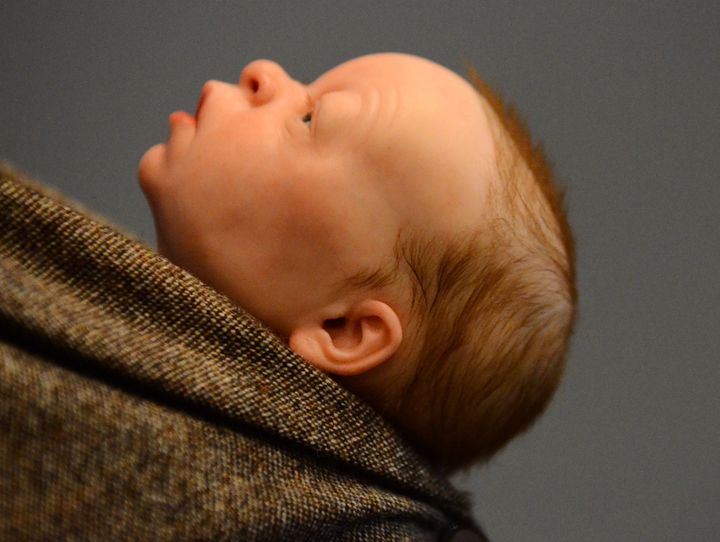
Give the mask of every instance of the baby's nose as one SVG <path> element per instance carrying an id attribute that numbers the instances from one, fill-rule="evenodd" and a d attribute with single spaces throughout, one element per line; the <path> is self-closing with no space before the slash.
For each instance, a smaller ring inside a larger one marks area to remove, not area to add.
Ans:
<path id="1" fill-rule="evenodd" d="M 293 86 L 293 81 L 279 64 L 269 60 L 261 59 L 249 63 L 242 71 L 239 83 L 241 88 L 247 90 L 254 105 L 261 105 L 267 103 L 288 91 Z"/>

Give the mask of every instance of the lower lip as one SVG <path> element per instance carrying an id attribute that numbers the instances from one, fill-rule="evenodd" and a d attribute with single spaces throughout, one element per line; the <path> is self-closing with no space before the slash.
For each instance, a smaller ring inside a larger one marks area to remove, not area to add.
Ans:
<path id="1" fill-rule="evenodd" d="M 188 113 L 184 111 L 175 111 L 169 115 L 169 122 L 171 125 L 178 124 L 189 124 L 194 126 L 196 125 L 196 121 L 194 117 Z"/>

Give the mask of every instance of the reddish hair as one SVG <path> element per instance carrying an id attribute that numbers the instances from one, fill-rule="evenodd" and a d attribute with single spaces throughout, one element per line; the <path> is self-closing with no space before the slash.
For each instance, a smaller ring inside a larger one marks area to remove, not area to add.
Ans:
<path id="1" fill-rule="evenodd" d="M 489 459 L 511 439 L 529 427 L 545 409 L 561 380 L 576 315 L 577 300 L 574 241 L 564 208 L 563 193 L 556 188 L 541 148 L 533 143 L 523 121 L 482 80 L 472 67 L 468 69 L 469 79 L 485 103 L 496 148 L 496 177 L 491 183 L 481 227 L 470 236 L 430 239 L 406 233 L 396 243 L 396 263 L 382 270 L 353 277 L 350 282 L 353 288 L 382 288 L 404 277 L 410 285 L 415 333 L 411 340 L 414 374 L 396 394 L 389 394 L 387 389 L 362 394 L 390 419 L 438 469 L 448 474 Z"/>

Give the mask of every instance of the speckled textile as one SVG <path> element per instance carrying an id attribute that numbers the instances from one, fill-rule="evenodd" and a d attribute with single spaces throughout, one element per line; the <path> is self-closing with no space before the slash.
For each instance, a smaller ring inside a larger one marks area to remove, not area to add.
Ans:
<path id="1" fill-rule="evenodd" d="M 469 499 L 436 473 L 367 405 L 303 361 L 247 313 L 155 253 L 0 163 L 0 540 L 120 540 L 357 541 L 440 540 L 452 524 L 477 528 L 469 517 Z"/>

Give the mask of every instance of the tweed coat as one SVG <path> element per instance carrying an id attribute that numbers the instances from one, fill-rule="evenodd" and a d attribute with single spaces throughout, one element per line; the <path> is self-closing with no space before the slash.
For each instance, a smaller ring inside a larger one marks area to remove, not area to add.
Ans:
<path id="1" fill-rule="evenodd" d="M 372 408 L 290 351 L 286 345 L 241 308 L 127 235 L 8 166 L 0 163 L 0 540 L 178 540 L 303 541 L 485 540 L 469 513 L 470 499 L 437 473 Z"/>

